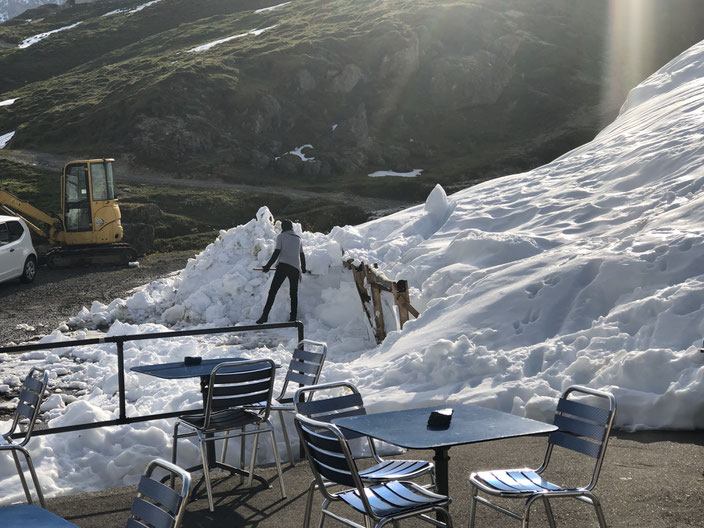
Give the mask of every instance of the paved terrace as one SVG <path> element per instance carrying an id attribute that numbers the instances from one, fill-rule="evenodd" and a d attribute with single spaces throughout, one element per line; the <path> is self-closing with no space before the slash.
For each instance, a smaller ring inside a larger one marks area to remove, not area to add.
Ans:
<path id="1" fill-rule="evenodd" d="M 704 431 L 623 433 L 616 431 L 612 435 L 596 492 L 601 499 L 608 526 L 615 528 L 691 528 L 704 526 Z M 299 461 L 294 468 L 285 465 L 284 476 L 288 498 L 282 501 L 273 467 L 259 468 L 258 472 L 273 485 L 270 489 L 250 488 L 240 484 L 238 477 L 224 478 L 221 473 L 213 479 L 216 512 L 209 512 L 204 486 L 199 487 L 197 497 L 189 502 L 183 528 L 216 527 L 297 527 L 302 526 L 306 490 L 313 476 L 304 461 Z M 502 440 L 452 448 L 450 452 L 450 494 L 453 500 L 451 511 L 456 526 L 467 526 L 470 488 L 467 479 L 469 472 L 479 469 L 519 467 L 537 467 L 542 460 L 545 447 L 545 437 Z M 47 500 L 49 509 L 83 528 L 123 528 L 137 487 L 127 487 L 93 493 L 59 497 Z M 554 501 L 553 509 L 559 527 L 588 528 L 599 526 L 592 507 L 574 499 Z M 518 522 L 480 505 L 478 509 L 477 526 L 489 528 L 518 527 Z M 560 481 L 572 472 L 572 462 L 562 462 L 554 455 L 550 465 L 555 479 Z M 533 506 L 531 527 L 547 527 L 548 523 L 540 503 Z M 432 459 L 432 451 L 405 452 L 402 457 Z M 319 506 L 322 500 L 318 493 L 314 502 L 313 526 L 317 526 Z M 414 520 L 401 522 L 402 527 L 431 525 Z M 168 446 L 164 447 L 164 459 L 170 456 Z M 513 506 L 522 505 L 522 501 L 509 501 Z M 330 519 L 325 526 L 336 525 Z"/>

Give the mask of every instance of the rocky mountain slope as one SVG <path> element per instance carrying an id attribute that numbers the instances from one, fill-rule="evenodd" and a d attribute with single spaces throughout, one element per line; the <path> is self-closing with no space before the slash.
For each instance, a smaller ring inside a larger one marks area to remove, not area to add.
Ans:
<path id="1" fill-rule="evenodd" d="M 658 21 L 658 31 L 639 50 L 638 68 L 631 65 L 618 38 L 639 20 L 601 0 L 579 3 L 566 0 L 389 0 L 385 1 L 297 0 L 281 3 L 274 0 L 138 0 L 131 2 L 109 0 L 67 8 L 42 6 L 41 20 L 13 20 L 0 25 L 0 39 L 10 47 L 0 50 L 0 100 L 17 99 L 12 105 L 0 106 L 0 135 L 16 131 L 7 148 L 114 157 L 175 174 L 230 182 L 337 188 L 369 195 L 392 195 L 421 199 L 437 181 L 451 189 L 502 174 L 537 166 L 589 140 L 616 113 L 627 89 L 704 35 L 704 21 L 690 15 L 696 1 L 644 2 Z M 424 169 L 419 178 L 366 178 L 367 174 L 380 170 L 406 171 Z M 28 46 L 29 38 L 51 31 L 57 32 Z"/>

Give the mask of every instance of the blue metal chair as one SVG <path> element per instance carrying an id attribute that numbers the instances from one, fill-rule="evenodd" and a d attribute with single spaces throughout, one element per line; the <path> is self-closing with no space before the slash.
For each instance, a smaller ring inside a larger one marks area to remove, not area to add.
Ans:
<path id="1" fill-rule="evenodd" d="M 255 435 L 247 484 L 251 485 L 253 479 L 259 435 L 266 432 L 270 434 L 282 498 L 286 497 L 281 468 L 274 431 L 269 418 L 275 372 L 275 363 L 268 359 L 225 362 L 215 366 L 210 376 L 204 412 L 203 414 L 181 416 L 175 424 L 173 438 L 172 463 L 176 464 L 178 439 L 196 436 L 199 443 L 203 469 L 210 511 L 214 511 L 210 473 L 211 466 L 242 474 L 241 470 L 224 464 L 229 438 L 241 437 L 241 453 L 244 454 L 244 438 L 249 435 Z M 221 462 L 209 461 L 215 441 L 223 440 Z M 185 433 L 179 433 L 179 428 L 187 429 Z M 250 407 L 255 404 L 263 404 L 254 409 Z M 254 429 L 246 430 L 251 425 Z"/>
<path id="2" fill-rule="evenodd" d="M 361 394 L 355 386 L 348 382 L 332 382 L 323 384 L 304 387 L 297 390 L 294 396 L 294 403 L 297 413 L 317 421 L 328 422 L 335 418 L 346 416 L 365 415 L 366 411 Z M 374 462 L 372 466 L 358 470 L 360 477 L 365 484 L 377 484 L 388 481 L 413 479 L 427 474 L 431 481 L 430 487 L 435 487 L 434 466 L 432 462 L 421 460 L 385 460 L 377 453 L 374 440 L 369 437 L 347 430 L 343 430 L 346 440 L 362 439 L 368 447 L 371 456 Z M 313 494 L 318 485 L 314 479 L 309 488 L 305 515 L 304 526 L 308 527 L 312 506 Z"/>
<path id="3" fill-rule="evenodd" d="M 176 465 L 161 459 L 154 459 L 147 466 L 138 486 L 137 494 L 134 500 L 127 523 L 125 528 L 179 528 L 184 514 L 190 491 L 191 477 L 189 473 Z M 181 486 L 179 491 L 164 484 L 152 477 L 156 469 L 165 470 L 170 476 L 181 479 Z"/>
<path id="4" fill-rule="evenodd" d="M 280 393 L 271 404 L 271 410 L 278 413 L 279 418 L 285 442 L 290 465 L 294 466 L 295 462 L 284 418 L 283 412 L 295 413 L 295 409 L 292 396 L 287 394 L 289 389 L 289 383 L 296 383 L 300 387 L 308 386 L 317 384 L 320 376 L 327 352 L 327 347 L 326 343 L 303 339 L 294 350 Z M 305 350 L 306 345 L 313 346 L 316 350 Z"/>
<path id="5" fill-rule="evenodd" d="M 48 373 L 37 367 L 32 367 L 25 379 L 20 392 L 18 404 L 11 423 L 10 430 L 1 435 L 5 443 L 0 445 L 0 451 L 10 451 L 14 459 L 18 474 L 28 503 L 33 504 L 31 495 L 20 460 L 19 455 L 23 456 L 28 469 L 40 504 L 45 508 L 45 501 L 29 451 L 25 447 L 29 442 L 44 396 L 48 382 Z M 17 433 L 23 433 L 23 436 L 17 443 L 13 436 Z"/>
<path id="6" fill-rule="evenodd" d="M 570 386 L 558 401 L 554 422 L 558 427 L 557 431 L 550 433 L 544 461 L 538 469 L 508 469 L 474 472 L 469 477 L 472 488 L 469 527 L 474 528 L 477 503 L 481 503 L 522 522 L 522 527 L 527 528 L 529 524 L 530 509 L 534 502 L 542 499 L 550 527 L 556 527 L 549 499 L 572 497 L 592 505 L 595 509 L 600 527 L 606 528 L 606 522 L 598 499 L 592 491 L 598 480 L 616 411 L 616 399 L 609 393 L 580 386 Z M 555 446 L 595 459 L 590 481 L 585 486 L 564 487 L 544 479 L 543 474 L 547 469 Z M 495 497 L 525 499 L 523 512 L 519 514 L 480 496 L 479 491 Z M 599 406 L 588 404 L 569 396 L 588 396 L 590 401 L 600 402 Z"/>
<path id="7" fill-rule="evenodd" d="M 374 485 L 363 481 L 351 452 L 345 436 L 341 430 L 333 424 L 310 419 L 296 413 L 294 421 L 317 485 L 325 497 L 322 507 L 322 516 L 319 527 L 323 526 L 326 517 L 332 518 L 348 526 L 359 528 L 370 528 L 370 519 L 377 528 L 389 523 L 412 517 L 416 517 L 436 526 L 452 527 L 452 522 L 448 509 L 450 502 L 449 497 L 434 493 L 423 487 L 411 482 L 396 480 L 388 480 Z M 364 517 L 364 526 L 329 509 L 330 503 L 342 502 Z M 343 486 L 347 489 L 335 492 L 330 491 L 331 484 Z M 428 517 L 432 513 L 438 515 L 444 522 Z"/>
<path id="8" fill-rule="evenodd" d="M 184 514 L 188 496 L 190 491 L 190 474 L 184 470 L 162 459 L 155 459 L 149 463 L 142 477 L 125 528 L 179 528 Z M 19 504 L 0 508 L 0 523 L 7 527 L 26 526 L 30 528 L 77 528 L 77 526 L 46 509 L 32 504 Z M 171 475 L 181 479 L 181 486 L 180 491 L 175 490 L 153 478 L 152 473 L 157 469 L 165 470 Z"/>

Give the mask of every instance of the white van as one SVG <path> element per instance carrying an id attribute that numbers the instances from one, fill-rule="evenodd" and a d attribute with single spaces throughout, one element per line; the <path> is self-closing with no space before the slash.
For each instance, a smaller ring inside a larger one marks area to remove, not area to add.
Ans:
<path id="1" fill-rule="evenodd" d="M 37 255 L 32 242 L 29 229 L 23 220 L 17 217 L 0 215 L 0 282 L 17 278 L 26 283 L 33 282 L 37 269 Z"/>

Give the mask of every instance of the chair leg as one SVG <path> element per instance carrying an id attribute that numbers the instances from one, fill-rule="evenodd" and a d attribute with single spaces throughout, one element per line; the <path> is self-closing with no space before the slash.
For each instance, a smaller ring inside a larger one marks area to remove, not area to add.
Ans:
<path id="1" fill-rule="evenodd" d="M 283 411 L 279 410 L 278 413 L 281 425 L 283 437 L 284 437 L 288 458 L 289 456 L 289 462 L 291 467 L 295 467 L 295 461 L 293 455 L 287 430 L 285 423 L 285 417 Z"/>
<path id="2" fill-rule="evenodd" d="M 221 456 L 220 461 L 225 464 L 225 460 L 227 455 L 229 441 L 229 437 L 223 440 L 223 444 L 221 452 Z"/>
<path id="3" fill-rule="evenodd" d="M 46 504 L 38 479 L 36 471 L 29 453 L 25 448 L 20 446 L 12 448 L 12 453 L 21 483 L 28 503 L 33 504 L 31 493 L 20 461 L 17 452 L 20 451 L 24 457 L 32 482 L 37 494 L 38 501 L 43 508 L 46 508 Z"/>
<path id="4" fill-rule="evenodd" d="M 270 433 L 277 472 L 280 485 L 280 489 L 282 497 L 282 499 L 286 499 L 286 494 L 284 484 L 282 472 L 280 459 L 273 429 L 268 430 Z"/>
<path id="5" fill-rule="evenodd" d="M 20 479 L 28 504 L 34 504 L 24 475 L 24 471 L 20 463 L 19 458 L 17 454 L 17 449 L 12 449 L 12 453 L 16 467 L 18 475 Z"/>
<path id="6" fill-rule="evenodd" d="M 247 482 L 247 486 L 252 486 L 255 465 L 256 457 L 258 446 L 259 434 L 258 430 L 261 428 L 258 424 L 256 427 L 257 431 L 254 435 L 253 445 L 251 459 L 249 474 Z"/>
<path id="7" fill-rule="evenodd" d="M 239 465 L 240 469 L 244 471 L 244 467 L 245 467 L 244 463 L 246 450 L 246 440 L 247 436 L 244 434 L 246 430 L 245 426 L 241 427 L 242 435 L 240 438 L 240 460 Z M 242 472 L 240 475 L 240 485 L 244 484 L 244 478 Z"/>
<path id="8" fill-rule="evenodd" d="M 24 452 L 25 456 L 27 465 L 37 494 L 40 505 L 44 508 L 46 508 L 46 504 L 38 479 L 32 460 L 28 453 Z"/>
<path id="9" fill-rule="evenodd" d="M 446 508 L 443 508 L 446 528 L 453 528 L 453 522 L 449 512 L 449 510 L 446 506 Z"/>
<path id="10" fill-rule="evenodd" d="M 210 474 L 208 465 L 207 454 L 207 449 L 206 442 L 202 441 L 200 438 L 200 443 L 201 455 L 203 467 L 203 477 L 205 480 L 207 494 L 210 512 L 214 512 L 214 505 L 212 493 L 212 486 L 210 480 Z"/>
<path id="11" fill-rule="evenodd" d="M 324 513 L 326 509 L 329 505 L 330 504 L 330 500 L 326 498 L 323 503 L 321 509 L 321 515 L 320 520 L 318 526 L 318 528 L 323 528 L 325 519 L 325 513 Z"/>
<path id="12" fill-rule="evenodd" d="M 314 479 L 309 486 L 307 494 L 306 502 L 306 506 L 304 516 L 304 520 L 303 527 L 308 528 L 312 512 L 312 507 L 314 492 L 317 487 L 316 482 Z"/>
<path id="13" fill-rule="evenodd" d="M 527 499 L 524 509 L 524 514 L 522 520 L 522 528 L 528 528 L 529 524 L 530 516 L 530 509 L 533 503 L 541 497 L 538 495 L 533 495 Z"/>
<path id="14" fill-rule="evenodd" d="M 599 522 L 600 528 L 607 528 L 605 517 L 602 510 L 599 499 L 594 495 L 590 494 L 589 496 L 595 509 L 597 517 Z"/>
<path id="15" fill-rule="evenodd" d="M 556 524 L 554 518 L 551 506 L 547 497 L 543 496 L 543 501 L 550 528 L 556 528 Z"/>
<path id="16" fill-rule="evenodd" d="M 470 512 L 468 526 L 470 528 L 474 528 L 475 524 L 476 509 L 477 503 L 476 499 L 478 492 L 478 488 L 472 486 L 472 491 L 470 499 Z"/>

